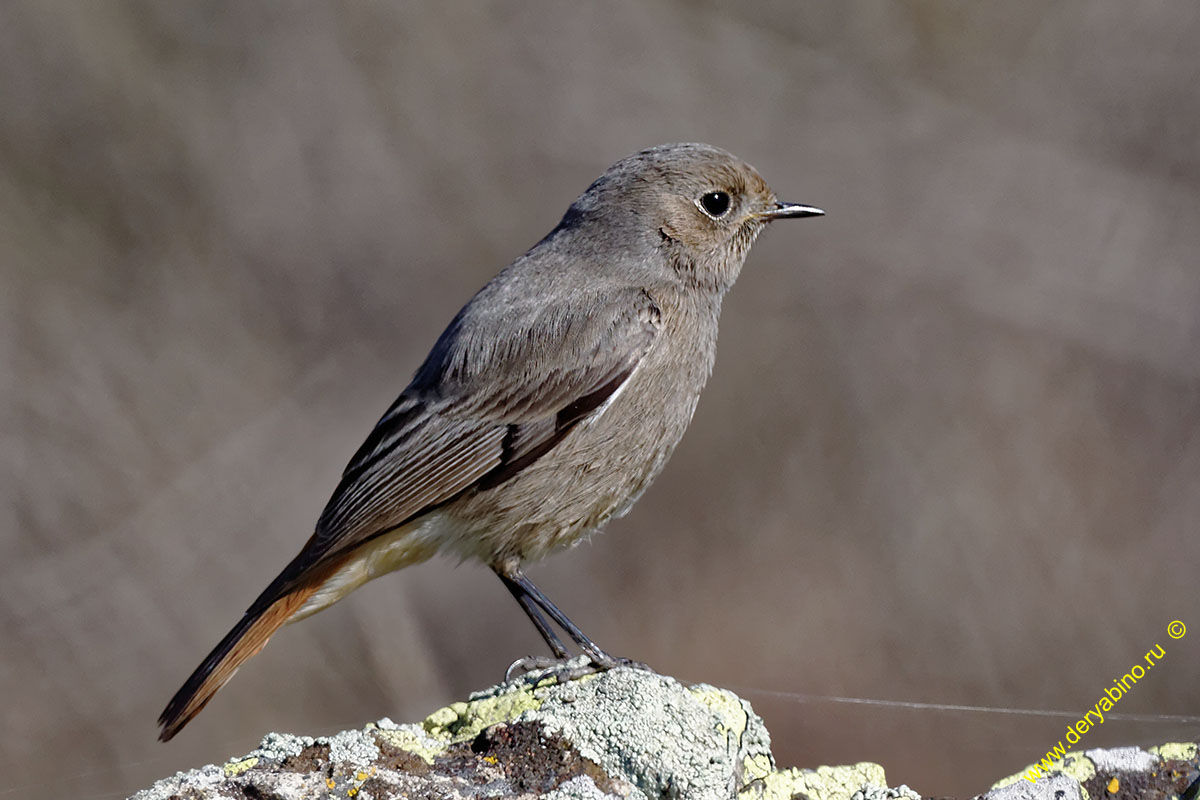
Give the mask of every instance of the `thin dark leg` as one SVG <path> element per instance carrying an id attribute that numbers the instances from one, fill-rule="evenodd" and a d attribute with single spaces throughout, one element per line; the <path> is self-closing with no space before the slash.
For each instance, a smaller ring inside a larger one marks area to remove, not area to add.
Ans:
<path id="1" fill-rule="evenodd" d="M 570 657 L 569 651 L 550 627 L 540 612 L 535 602 L 520 585 L 498 570 L 496 573 L 505 586 L 519 603 L 554 654 L 557 659 L 565 660 Z"/>
<path id="2" fill-rule="evenodd" d="M 562 648 L 561 642 L 549 632 L 545 620 L 526 605 L 526 601 L 531 601 L 549 616 L 551 620 L 566 632 L 570 637 L 591 659 L 598 666 L 606 668 L 616 665 L 618 660 L 609 655 L 594 643 L 523 574 L 514 559 L 492 568 L 518 599 L 552 649 Z"/>

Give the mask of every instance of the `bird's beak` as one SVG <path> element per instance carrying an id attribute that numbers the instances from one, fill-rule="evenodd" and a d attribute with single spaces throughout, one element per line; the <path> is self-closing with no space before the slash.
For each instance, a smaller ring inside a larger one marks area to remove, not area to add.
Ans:
<path id="1" fill-rule="evenodd" d="M 818 208 L 800 204 L 776 202 L 773 209 L 761 212 L 755 214 L 758 218 L 769 221 L 778 219 L 822 216 L 826 213 Z"/>

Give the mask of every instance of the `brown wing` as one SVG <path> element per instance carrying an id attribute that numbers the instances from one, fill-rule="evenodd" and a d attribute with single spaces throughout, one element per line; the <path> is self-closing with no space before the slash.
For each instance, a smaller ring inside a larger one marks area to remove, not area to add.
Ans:
<path id="1" fill-rule="evenodd" d="M 352 459 L 303 551 L 278 580 L 277 592 L 285 592 L 310 569 L 377 536 L 401 526 L 472 487 L 489 488 L 510 479 L 554 446 L 575 424 L 601 406 L 628 379 L 650 347 L 658 328 L 660 312 L 648 294 L 639 290 L 628 290 L 604 303 L 592 298 L 585 315 L 574 308 L 533 315 L 528 326 L 507 326 L 508 340 L 499 344 L 482 329 L 451 326 L 405 393 L 393 404 Z"/>

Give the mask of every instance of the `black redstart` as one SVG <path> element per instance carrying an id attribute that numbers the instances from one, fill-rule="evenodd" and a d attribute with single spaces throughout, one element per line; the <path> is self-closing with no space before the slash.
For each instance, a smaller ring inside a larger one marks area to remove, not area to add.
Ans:
<path id="1" fill-rule="evenodd" d="M 371 579 L 442 552 L 483 561 L 499 576 L 560 660 L 570 655 L 546 618 L 564 630 L 599 669 L 619 663 L 589 640 L 523 573 L 520 565 L 572 544 L 629 509 L 662 468 L 691 420 L 699 395 L 713 367 L 722 297 L 736 280 L 752 242 L 771 220 L 822 215 L 817 208 L 780 202 L 754 168 L 722 150 L 703 144 L 666 144 L 616 162 L 572 204 L 556 228 L 484 286 L 453 319 L 409 384 L 354 455 L 306 544 L 175 694 L 160 717 L 162 741 L 171 739 L 280 626 L 322 610 Z"/>

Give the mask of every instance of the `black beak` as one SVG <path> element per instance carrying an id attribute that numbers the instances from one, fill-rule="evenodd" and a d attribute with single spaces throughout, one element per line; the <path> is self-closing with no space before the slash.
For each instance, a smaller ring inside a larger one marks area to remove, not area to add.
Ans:
<path id="1" fill-rule="evenodd" d="M 822 216 L 826 213 L 818 208 L 800 204 L 776 202 L 774 209 L 758 213 L 759 217 L 766 220 L 772 220 L 790 218 L 798 218 Z"/>

